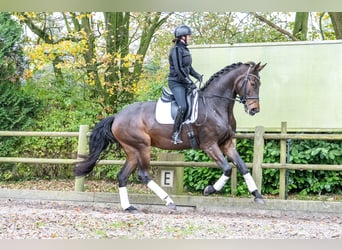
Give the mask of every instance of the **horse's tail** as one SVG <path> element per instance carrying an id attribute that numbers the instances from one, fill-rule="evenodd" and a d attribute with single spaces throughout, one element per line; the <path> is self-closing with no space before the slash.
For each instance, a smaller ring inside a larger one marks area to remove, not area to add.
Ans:
<path id="1" fill-rule="evenodd" d="M 99 158 L 102 151 L 106 149 L 109 144 L 117 142 L 111 131 L 111 127 L 114 120 L 116 116 L 110 116 L 100 121 L 94 128 L 91 133 L 89 143 L 89 156 L 83 161 L 77 163 L 74 169 L 74 176 L 83 176 L 91 172 L 96 164 L 96 163 Z"/>

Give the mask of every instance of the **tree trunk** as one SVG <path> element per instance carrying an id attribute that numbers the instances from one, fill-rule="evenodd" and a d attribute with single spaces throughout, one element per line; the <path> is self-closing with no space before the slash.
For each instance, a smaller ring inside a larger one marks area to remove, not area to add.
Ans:
<path id="1" fill-rule="evenodd" d="M 152 12 L 150 15 L 146 15 L 144 19 L 144 27 L 142 31 L 139 48 L 137 52 L 137 54 L 141 55 L 144 60 L 147 51 L 152 39 L 155 32 L 159 29 L 162 24 L 166 22 L 169 17 L 173 14 L 172 12 L 160 19 L 161 15 L 161 12 L 158 12 L 153 15 Z M 138 78 L 136 79 L 138 80 L 141 73 L 143 64 L 143 60 L 142 60 L 134 66 L 134 76 Z"/>
<path id="2" fill-rule="evenodd" d="M 303 40 L 307 40 L 308 24 L 308 19 L 309 13 L 307 12 L 296 12 L 295 21 L 293 32 L 293 35 L 297 37 L 298 39 Z"/>
<path id="3" fill-rule="evenodd" d="M 112 56 L 112 61 L 106 70 L 105 78 L 105 82 L 115 87 L 115 91 L 112 91 L 109 103 L 128 103 L 132 101 L 134 97 L 134 93 L 133 88 L 138 82 L 142 71 L 144 58 L 154 34 L 160 27 L 173 14 L 171 13 L 162 18 L 160 12 L 143 14 L 142 19 L 142 23 L 138 23 L 139 27 L 141 27 L 141 35 L 139 39 L 139 46 L 136 55 L 130 54 L 129 47 L 132 42 L 130 39 L 130 25 L 131 13 L 127 12 L 105 12 L 104 14 L 106 33 L 106 53 Z M 132 57 L 133 63 L 125 61 L 125 56 Z M 122 60 L 119 63 L 118 60 Z"/>
<path id="4" fill-rule="evenodd" d="M 130 12 L 105 12 L 104 15 L 106 31 L 106 52 L 114 57 L 110 67 L 106 71 L 105 81 L 114 83 L 120 79 L 120 75 L 125 75 L 127 72 L 127 68 L 123 67 L 117 68 L 115 60 L 115 55 L 118 54 L 122 58 L 126 56 L 129 52 L 129 32 Z"/>
<path id="5" fill-rule="evenodd" d="M 342 12 L 328 12 L 332 22 L 335 33 L 336 39 L 342 39 Z"/>

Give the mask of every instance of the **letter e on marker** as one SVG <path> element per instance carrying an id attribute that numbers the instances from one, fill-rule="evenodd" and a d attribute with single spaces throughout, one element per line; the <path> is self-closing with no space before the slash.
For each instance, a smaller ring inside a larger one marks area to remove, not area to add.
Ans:
<path id="1" fill-rule="evenodd" d="M 161 185 L 165 187 L 171 187 L 173 186 L 173 182 L 174 172 L 173 170 L 162 170 L 161 173 Z"/>

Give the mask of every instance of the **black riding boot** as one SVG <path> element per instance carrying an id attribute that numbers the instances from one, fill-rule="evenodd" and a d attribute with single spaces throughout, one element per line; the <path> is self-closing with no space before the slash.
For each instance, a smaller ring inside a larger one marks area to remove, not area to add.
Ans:
<path id="1" fill-rule="evenodd" d="M 178 144 L 183 142 L 179 137 L 179 135 L 181 131 L 181 125 L 183 121 L 184 115 L 184 111 L 183 113 L 181 109 L 178 109 L 176 117 L 174 123 L 172 139 L 172 141 L 174 144 Z"/>

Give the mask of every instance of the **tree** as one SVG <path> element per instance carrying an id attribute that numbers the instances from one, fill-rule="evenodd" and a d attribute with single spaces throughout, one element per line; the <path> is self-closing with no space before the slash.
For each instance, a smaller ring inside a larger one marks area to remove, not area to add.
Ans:
<path id="1" fill-rule="evenodd" d="M 109 86 L 110 98 L 111 102 L 119 106 L 123 103 L 128 103 L 132 101 L 134 97 L 134 93 L 142 72 L 144 59 L 152 39 L 154 35 L 158 30 L 167 20 L 173 13 L 163 14 L 161 12 L 153 13 L 140 13 L 112 12 L 110 13 L 104 13 L 106 29 L 105 38 L 106 36 L 106 46 L 107 66 L 105 69 L 105 86 Z M 137 49 L 135 53 L 130 53 L 129 47 L 138 41 Z M 134 32 L 129 32 L 131 28 Z M 120 89 L 122 91 L 116 91 Z"/>
<path id="2" fill-rule="evenodd" d="M 21 26 L 16 21 L 12 19 L 10 13 L 1 12 L 0 15 L 0 126 L 1 130 L 24 130 L 33 126 L 36 113 L 39 110 L 40 104 L 34 97 L 24 93 L 21 87 L 21 79 L 24 67 L 24 62 L 22 49 L 19 45 L 22 32 Z M 0 137 L 0 156 L 10 156 L 15 154 L 21 144 L 22 138 Z M 12 167 L 12 164 L 3 164 L 0 173 L 0 180 L 2 175 L 2 171 L 6 171 L 7 167 Z"/>
<path id="3" fill-rule="evenodd" d="M 336 39 L 342 39 L 342 12 L 329 12 L 329 17 L 330 15 L 331 20 L 335 33 Z"/>
<path id="4" fill-rule="evenodd" d="M 19 45 L 22 33 L 21 26 L 16 21 L 12 19 L 10 14 L 2 12 L 0 15 L 0 128 L 8 130 L 19 130 L 31 126 L 33 122 L 32 118 L 34 117 L 39 105 L 39 103 L 32 97 L 23 93 L 21 89 L 20 80 L 23 72 L 24 62 L 22 49 Z"/>
<path id="5" fill-rule="evenodd" d="M 249 13 L 252 15 L 260 21 L 266 24 L 274 29 L 280 33 L 286 36 L 292 40 L 295 41 L 299 40 L 298 39 L 295 35 L 291 34 L 290 32 L 274 23 L 275 22 L 270 21 L 266 18 L 261 15 L 258 14 L 254 12 Z"/>
<path id="6" fill-rule="evenodd" d="M 267 17 L 260 15 L 256 13 L 250 13 L 257 19 L 275 29 L 281 33 L 289 37 L 292 41 L 303 40 L 314 40 L 319 39 L 323 40 L 328 39 L 342 39 L 342 12 L 328 12 L 329 16 L 324 12 L 297 12 L 295 16 L 295 20 L 293 24 L 292 34 L 286 29 L 282 28 L 275 22 L 270 21 Z M 311 22 L 309 27 L 308 20 L 310 16 Z M 309 33 L 309 28 L 312 30 Z M 315 26 L 319 26 L 318 28 Z"/>
<path id="7" fill-rule="evenodd" d="M 36 46 L 30 50 L 31 59 L 38 65 L 42 62 L 46 64 L 48 60 L 52 61 L 57 83 L 65 83 L 64 75 L 67 69 L 77 70 L 81 76 L 84 75 L 89 88 L 93 90 L 92 98 L 96 101 L 109 113 L 117 112 L 122 106 L 132 101 L 135 88 L 142 71 L 144 59 L 150 43 L 155 33 L 172 14 L 152 13 L 109 12 L 101 13 L 81 13 L 69 12 L 67 13 L 40 13 L 36 14 L 26 13 L 17 13 L 18 18 L 25 24 L 37 35 Z M 46 58 L 45 63 L 42 59 Z"/>
<path id="8" fill-rule="evenodd" d="M 52 61 L 53 69 L 57 82 L 64 83 L 64 80 L 61 68 L 57 66 L 62 62 L 61 56 L 59 52 L 60 49 L 48 51 L 61 41 L 55 36 L 59 30 L 54 30 L 55 25 L 56 21 L 52 19 L 49 13 L 30 13 L 17 13 L 16 17 L 17 16 L 21 22 L 26 24 L 30 29 L 34 33 L 38 36 L 37 44 L 41 44 L 40 52 L 35 55 L 37 60 L 41 60 L 37 67 L 38 69 L 42 68 L 44 64 L 48 61 Z"/>
<path id="9" fill-rule="evenodd" d="M 19 24 L 10 17 L 12 16 L 8 13 L 2 12 L 0 14 L 0 82 L 7 82 L 18 83 L 20 78 L 22 75 L 24 67 L 24 60 L 22 50 L 19 44 L 19 42 L 21 35 L 21 28 Z"/>
<path id="10" fill-rule="evenodd" d="M 308 25 L 308 21 L 309 13 L 307 12 L 296 12 L 295 21 L 293 31 L 293 35 L 299 39 L 300 40 L 307 40 Z"/>

